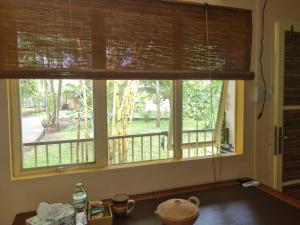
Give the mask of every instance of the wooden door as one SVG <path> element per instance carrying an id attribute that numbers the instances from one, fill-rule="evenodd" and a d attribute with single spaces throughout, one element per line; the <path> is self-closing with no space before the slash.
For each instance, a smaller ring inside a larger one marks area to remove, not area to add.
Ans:
<path id="1" fill-rule="evenodd" d="M 296 198 L 300 198 L 300 24 L 295 22 L 286 22 L 278 24 L 276 28 L 277 36 L 277 52 L 275 48 L 275 56 L 277 56 L 277 63 L 275 59 L 275 67 L 278 66 L 277 71 L 275 68 L 275 92 L 277 103 L 275 106 L 275 114 L 277 118 L 275 118 L 275 137 L 274 154 L 277 161 L 277 188 Z"/>

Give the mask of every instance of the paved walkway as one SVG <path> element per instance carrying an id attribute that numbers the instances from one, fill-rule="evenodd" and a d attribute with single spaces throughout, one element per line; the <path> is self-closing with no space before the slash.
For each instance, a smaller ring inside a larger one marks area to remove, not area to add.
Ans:
<path id="1" fill-rule="evenodd" d="M 38 139 L 42 133 L 44 129 L 42 125 L 43 116 L 30 116 L 22 118 L 22 135 L 23 143 L 33 142 L 36 141 L 37 137 Z"/>

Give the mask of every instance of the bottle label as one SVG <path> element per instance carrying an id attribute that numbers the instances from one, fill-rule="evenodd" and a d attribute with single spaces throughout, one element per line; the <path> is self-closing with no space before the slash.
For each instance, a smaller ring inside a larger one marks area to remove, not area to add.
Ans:
<path id="1" fill-rule="evenodd" d="M 83 200 L 74 200 L 74 208 L 76 209 L 80 209 L 78 210 L 83 209 L 84 211 L 85 207 L 86 209 L 87 203 L 85 199 Z"/>

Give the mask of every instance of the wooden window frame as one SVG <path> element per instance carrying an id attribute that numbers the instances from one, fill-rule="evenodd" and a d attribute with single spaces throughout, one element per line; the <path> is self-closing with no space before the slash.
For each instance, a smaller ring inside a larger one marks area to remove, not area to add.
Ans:
<path id="1" fill-rule="evenodd" d="M 142 162 L 136 162 L 121 164 L 108 165 L 108 145 L 107 122 L 107 107 L 101 107 L 107 104 L 107 89 L 106 80 L 93 81 L 94 107 L 95 115 L 94 122 L 94 140 L 95 162 L 68 166 L 58 166 L 27 169 L 22 169 L 22 160 L 21 156 L 22 152 L 21 130 L 20 103 L 18 84 L 18 80 L 3 80 L 2 82 L 6 82 L 7 88 L 6 92 L 8 100 L 8 111 L 10 131 L 9 132 L 11 159 L 11 180 L 28 179 L 38 177 L 44 177 L 65 174 L 70 174 L 103 170 L 118 168 L 135 167 L 141 165 L 149 165 L 195 159 L 200 160 L 204 158 L 210 158 L 213 156 L 201 156 L 190 158 L 183 158 L 182 142 L 182 96 L 183 88 L 181 80 L 173 80 L 173 115 L 172 119 L 174 124 L 173 131 L 174 154 L 173 159 L 165 159 Z M 216 155 L 215 157 L 242 155 L 244 142 L 244 81 L 236 81 L 236 89 L 235 140 L 235 152 L 231 154 L 222 155 Z M 221 124 L 220 119 L 218 119 L 217 126 Z M 224 107 L 224 103 L 221 102 L 220 107 Z"/>

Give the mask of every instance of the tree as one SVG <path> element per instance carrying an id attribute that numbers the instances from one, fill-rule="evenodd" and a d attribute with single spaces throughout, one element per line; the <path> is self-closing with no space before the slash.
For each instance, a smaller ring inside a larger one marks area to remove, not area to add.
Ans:
<path id="1" fill-rule="evenodd" d="M 66 84 L 63 90 L 63 94 L 66 98 L 73 99 L 75 104 L 75 109 L 73 113 L 70 113 L 71 118 L 75 121 L 77 133 L 76 131 L 76 137 L 78 140 L 82 138 L 82 132 L 85 139 L 90 138 L 90 131 L 93 126 L 93 97 L 92 82 L 85 80 L 79 80 L 78 83 L 70 83 Z M 88 161 L 88 143 L 85 142 L 83 152 L 85 148 L 85 160 Z M 77 143 L 76 150 L 76 154 L 77 162 L 79 162 L 79 157 L 80 143 Z"/>
<path id="2" fill-rule="evenodd" d="M 49 80 L 52 100 L 51 118 L 49 118 L 48 123 L 49 121 L 49 126 L 58 130 L 60 129 L 59 124 L 59 113 L 61 109 L 61 102 L 62 84 L 62 79 L 58 80 L 57 89 L 55 89 L 55 80 Z"/>
<path id="3" fill-rule="evenodd" d="M 156 106 L 156 127 L 158 128 L 160 127 L 161 111 L 160 107 L 162 102 L 169 99 L 169 103 L 171 103 L 172 94 L 171 89 L 172 85 L 171 81 L 157 80 L 147 80 L 145 81 L 141 81 L 142 83 L 142 88 L 140 89 L 144 90 L 153 101 Z M 170 104 L 170 109 L 171 109 L 171 105 Z"/>
<path id="4" fill-rule="evenodd" d="M 128 129 L 132 122 L 132 116 L 133 114 L 135 101 L 139 86 L 139 81 L 121 81 L 120 80 L 116 81 L 108 82 L 108 108 L 109 116 L 110 120 L 109 125 L 109 134 L 112 135 L 123 136 L 127 135 Z M 119 161 L 122 162 L 126 161 L 127 157 L 128 145 L 128 140 L 126 139 L 122 140 L 117 138 L 117 147 L 119 155 Z M 110 160 L 113 160 L 114 155 L 110 146 L 109 155 Z"/>
<path id="5" fill-rule="evenodd" d="M 221 91 L 223 82 L 221 81 L 199 81 L 191 80 L 184 83 L 184 93 L 183 100 L 184 116 L 188 117 L 196 122 L 197 130 L 199 126 L 199 122 L 201 122 L 204 128 L 214 127 L 214 122 L 216 118 L 218 111 Z M 212 108 L 210 107 L 212 102 Z M 213 118 L 210 117 L 213 116 Z"/>
<path id="6" fill-rule="evenodd" d="M 39 111 L 40 102 L 41 100 L 39 90 L 39 82 L 36 80 L 20 80 L 19 84 L 21 92 L 21 96 L 20 97 L 22 105 L 24 105 L 24 102 L 28 99 L 32 99 L 34 103 L 35 109 L 35 111 Z"/>

